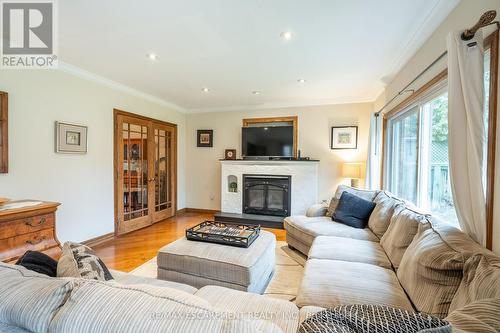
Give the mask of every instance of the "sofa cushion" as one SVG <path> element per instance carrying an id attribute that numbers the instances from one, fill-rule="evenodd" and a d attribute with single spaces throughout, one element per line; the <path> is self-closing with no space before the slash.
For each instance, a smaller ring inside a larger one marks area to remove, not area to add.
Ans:
<path id="1" fill-rule="evenodd" d="M 230 317 L 236 315 L 241 318 L 247 319 L 256 324 L 256 328 L 265 332 L 272 331 L 281 331 L 286 333 L 296 332 L 299 322 L 299 310 L 296 305 L 290 302 L 265 296 L 234 290 L 216 286 L 207 286 L 200 289 L 195 295 L 202 298 L 207 301 L 218 311 L 226 314 Z"/>
<path id="2" fill-rule="evenodd" d="M 452 311 L 445 319 L 453 326 L 453 333 L 496 333 L 500 331 L 500 298 L 491 298 L 489 299 L 482 299 L 469 304 L 462 308 Z"/>
<path id="3" fill-rule="evenodd" d="M 379 192 L 379 191 L 366 190 L 362 189 L 355 188 L 344 185 L 339 185 L 334 196 L 332 198 L 326 213 L 326 216 L 332 217 L 332 216 L 336 209 L 341 196 L 344 191 L 346 191 L 359 197 L 363 198 L 367 200 L 372 201 Z"/>
<path id="4" fill-rule="evenodd" d="M 397 206 L 391 219 L 391 221 L 386 233 L 382 237 L 380 240 L 381 245 L 387 254 L 395 269 L 397 269 L 406 250 L 412 241 L 418 229 L 419 224 L 426 223 L 426 216 L 419 213 L 404 206 L 400 205 Z"/>
<path id="5" fill-rule="evenodd" d="M 369 218 L 375 206 L 373 202 L 354 195 L 347 192 L 343 192 L 340 199 L 335 211 L 332 216 L 332 221 L 340 222 L 349 226 L 362 229 L 366 227 Z"/>
<path id="6" fill-rule="evenodd" d="M 5 264 L 0 262 L 0 322 L 10 326 L 14 326 L 34 332 L 46 332 L 53 317 L 60 307 L 65 301 L 72 288 L 71 282 L 67 280 L 52 278 L 29 270 L 21 266 Z"/>
<path id="7" fill-rule="evenodd" d="M 300 309 L 299 322 L 301 323 L 308 318 L 321 311 L 325 310 L 326 309 L 322 307 L 312 306 L 305 306 L 301 308 Z"/>
<path id="8" fill-rule="evenodd" d="M 397 206 L 403 204 L 403 201 L 396 198 L 390 193 L 386 191 L 381 191 L 374 199 L 373 201 L 376 205 L 369 219 L 368 224 L 369 228 L 373 231 L 375 235 L 380 238 L 384 235 L 388 228 L 392 217 L 395 210 Z"/>
<path id="9" fill-rule="evenodd" d="M 464 275 L 459 287 L 450 305 L 450 312 L 462 307 L 472 302 L 489 298 L 500 298 L 500 258 L 492 254 L 489 255 L 485 253 L 486 254 L 477 254 L 468 259 L 464 266 L 463 273 Z"/>
<path id="10" fill-rule="evenodd" d="M 380 244 L 378 242 L 374 242 L 349 238 L 330 236 L 318 236 L 314 241 L 309 251 L 308 258 L 311 259 L 321 259 L 338 260 L 365 263 L 380 266 L 386 268 L 391 269 L 392 265 Z"/>
<path id="11" fill-rule="evenodd" d="M 440 318 L 444 318 L 448 313 L 451 301 L 457 290 L 463 275 L 462 272 L 466 258 L 460 249 L 447 241 L 445 230 L 439 230 L 434 229 L 431 223 L 420 224 L 417 233 L 413 241 L 407 249 L 401 261 L 397 274 L 401 284 L 409 296 L 418 311 L 422 311 Z M 449 232 L 454 233 L 450 226 Z"/>
<path id="12" fill-rule="evenodd" d="M 304 276 L 300 286 L 296 301 L 297 306 L 301 307 L 311 305 L 328 308 L 340 305 L 355 304 L 368 304 L 383 305 L 412 310 L 413 308 L 395 274 L 392 270 L 368 264 L 333 260 L 310 259 L 306 262 Z"/>
<path id="13" fill-rule="evenodd" d="M 21 328 L 3 323 L 0 322 L 0 332 L 3 333 L 31 333 L 31 332 Z"/>
<path id="14" fill-rule="evenodd" d="M 195 288 L 189 285 L 175 282 L 162 280 L 154 278 L 139 276 L 119 271 L 111 270 L 111 272 L 116 282 L 125 285 L 133 285 L 142 284 L 149 285 L 157 287 L 166 287 L 175 289 L 180 290 L 186 292 L 190 294 L 194 294 L 198 289 Z"/>
<path id="15" fill-rule="evenodd" d="M 360 229 L 350 227 L 341 223 L 335 222 L 328 217 L 316 217 L 292 216 L 284 219 L 284 227 L 288 233 L 290 233 L 296 238 L 300 239 L 306 245 L 311 246 L 315 238 L 322 235 L 329 236 L 334 236 L 358 239 L 374 241 L 378 241 L 378 238 L 368 228 Z"/>
<path id="16" fill-rule="evenodd" d="M 115 283 L 80 279 L 73 282 L 75 286 L 67 301 L 60 309 L 51 323 L 49 332 L 61 333 L 120 332 L 221 332 L 224 326 L 224 321 L 209 303 L 201 298 L 172 288 L 162 288 L 145 285 L 126 286 Z"/>
<path id="17" fill-rule="evenodd" d="M 112 280 L 113 278 L 108 269 L 101 259 L 96 255 L 92 249 L 82 244 L 67 242 L 63 244 L 62 253 L 57 266 L 57 277 L 68 277 L 101 280 L 101 281 Z"/>

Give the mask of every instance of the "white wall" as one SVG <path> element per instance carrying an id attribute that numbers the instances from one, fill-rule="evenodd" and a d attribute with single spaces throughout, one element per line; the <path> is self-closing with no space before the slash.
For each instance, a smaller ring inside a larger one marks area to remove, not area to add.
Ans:
<path id="1" fill-rule="evenodd" d="M 390 99 L 419 73 L 436 59 L 441 54 L 446 50 L 446 37 L 450 31 L 458 30 L 461 31 L 468 27 L 472 26 L 485 11 L 493 9 L 500 13 L 500 1 L 496 0 L 462 0 L 452 13 L 445 20 L 414 56 L 394 78 L 392 82 L 387 86 L 385 92 L 379 97 L 375 103 L 377 109 Z M 498 144 L 500 137 L 500 120 L 498 123 L 497 139 L 496 184 L 495 211 L 493 237 L 494 252 L 500 253 L 500 144 Z M 423 77 L 410 88 L 418 88 L 446 67 L 447 62 L 446 57 L 435 66 Z M 403 96 L 390 105 L 394 106 L 406 96 Z"/>
<path id="2" fill-rule="evenodd" d="M 113 166 L 113 107 L 119 109 L 178 124 L 178 208 L 183 208 L 185 204 L 185 115 L 153 102 L 56 70 L 3 70 L 0 75 L 0 90 L 9 92 L 9 174 L 0 174 L 0 196 L 15 199 L 29 198 L 61 202 L 57 215 L 57 234 L 60 241 L 72 240 L 79 241 L 85 240 L 114 231 Z M 58 120 L 88 125 L 88 153 L 84 155 L 55 154 L 54 149 L 54 123 Z"/>
<path id="3" fill-rule="evenodd" d="M 250 111 L 235 111 L 191 114 L 187 114 L 186 146 L 187 150 L 186 161 L 186 206 L 191 208 L 220 209 L 220 164 L 218 160 L 224 157 L 224 149 L 237 149 L 238 158 L 241 156 L 241 135 L 242 119 L 279 116 L 298 116 L 299 148 L 303 156 L 320 159 L 319 172 L 319 188 L 318 199 L 323 200 L 329 200 L 333 194 L 338 184 L 345 181 L 340 175 L 341 161 L 366 161 L 369 124 L 369 115 L 373 108 L 371 102 L 362 104 L 347 104 L 324 106 L 304 107 Z M 330 150 L 330 127 L 344 125 L 359 125 L 358 150 Z M 214 148 L 196 148 L 196 133 L 197 129 L 214 129 Z"/>

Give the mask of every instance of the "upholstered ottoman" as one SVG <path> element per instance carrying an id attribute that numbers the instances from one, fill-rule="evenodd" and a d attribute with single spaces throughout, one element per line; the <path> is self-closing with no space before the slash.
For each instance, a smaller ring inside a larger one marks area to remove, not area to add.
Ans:
<path id="1" fill-rule="evenodd" d="M 158 264 L 158 279 L 166 280 L 188 284 L 197 288 L 209 285 L 214 285 L 261 294 L 265 291 L 274 271 L 275 265 L 275 255 L 276 239 L 274 234 L 262 230 L 258 238 L 253 242 L 249 248 L 241 248 L 204 242 L 188 240 L 184 237 L 160 249 L 157 260 Z"/>

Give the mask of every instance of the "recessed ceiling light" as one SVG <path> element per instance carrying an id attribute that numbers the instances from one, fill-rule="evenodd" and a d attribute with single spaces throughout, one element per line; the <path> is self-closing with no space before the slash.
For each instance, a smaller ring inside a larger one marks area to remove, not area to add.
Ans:
<path id="1" fill-rule="evenodd" d="M 153 53 L 149 53 L 148 56 L 149 59 L 151 60 L 155 60 L 157 59 L 157 55 Z"/>
<path id="2" fill-rule="evenodd" d="M 211 90 L 209 88 L 205 87 L 201 89 L 203 90 L 202 91 L 206 93 L 207 93 Z"/>
<path id="3" fill-rule="evenodd" d="M 306 80 L 302 78 L 297 80 L 299 83 L 305 83 L 306 81 Z"/>
<path id="4" fill-rule="evenodd" d="M 281 33 L 281 37 L 285 40 L 290 40 L 292 37 L 292 32 L 288 31 L 283 32 Z"/>
<path id="5" fill-rule="evenodd" d="M 259 91 L 253 91 L 252 94 L 256 95 L 260 95 L 262 93 Z"/>

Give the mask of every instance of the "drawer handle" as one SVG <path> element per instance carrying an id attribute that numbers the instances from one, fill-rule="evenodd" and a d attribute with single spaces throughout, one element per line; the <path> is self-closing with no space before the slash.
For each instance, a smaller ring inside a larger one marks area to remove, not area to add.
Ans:
<path id="1" fill-rule="evenodd" d="M 41 226 L 46 223 L 46 218 L 44 217 L 42 217 L 39 221 L 38 223 L 33 223 L 33 220 L 28 220 L 24 223 L 28 226 L 33 227 L 37 227 Z"/>
<path id="2" fill-rule="evenodd" d="M 39 237 L 35 236 L 34 239 L 30 240 L 32 239 L 26 241 L 27 244 L 32 245 L 36 245 L 41 243 L 46 240 L 46 236 L 43 236 Z"/>

